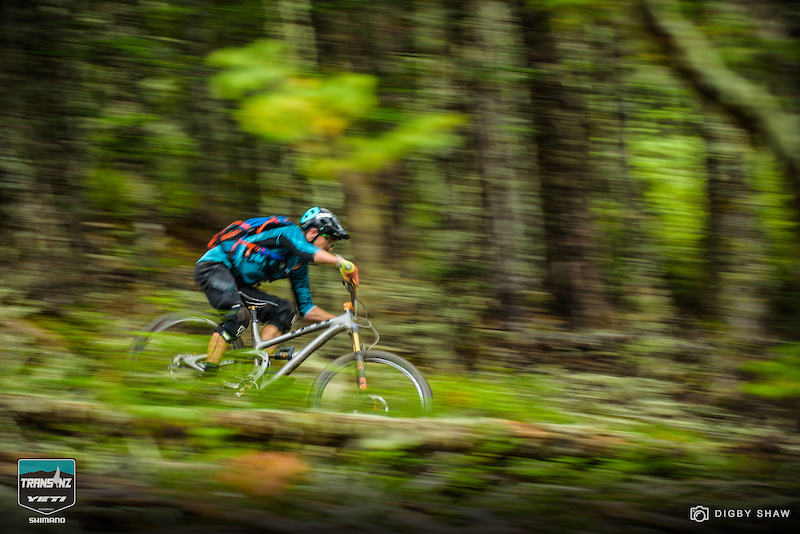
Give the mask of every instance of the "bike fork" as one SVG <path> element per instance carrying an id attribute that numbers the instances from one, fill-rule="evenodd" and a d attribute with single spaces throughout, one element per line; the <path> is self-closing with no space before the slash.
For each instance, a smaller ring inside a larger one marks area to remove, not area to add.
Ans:
<path id="1" fill-rule="evenodd" d="M 356 375 L 359 391 L 366 391 L 367 387 L 366 372 L 365 368 L 364 351 L 360 339 L 358 328 L 355 324 L 352 328 L 351 335 L 353 344 L 353 348 L 356 358 Z"/>

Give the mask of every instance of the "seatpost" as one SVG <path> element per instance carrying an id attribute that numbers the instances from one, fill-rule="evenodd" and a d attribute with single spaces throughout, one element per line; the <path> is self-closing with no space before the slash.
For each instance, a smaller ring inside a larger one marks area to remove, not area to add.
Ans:
<path id="1" fill-rule="evenodd" d="M 249 310 L 251 314 L 251 335 L 254 348 L 259 340 L 260 342 L 260 335 L 258 327 L 258 323 L 257 306 L 250 306 Z"/>

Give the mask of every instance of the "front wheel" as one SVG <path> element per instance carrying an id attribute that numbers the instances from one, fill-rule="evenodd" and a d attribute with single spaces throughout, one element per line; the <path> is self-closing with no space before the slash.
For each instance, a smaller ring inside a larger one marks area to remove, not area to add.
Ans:
<path id="1" fill-rule="evenodd" d="M 356 362 L 355 352 L 345 355 L 335 360 L 319 374 L 311 388 L 310 403 L 312 408 L 340 412 L 380 414 L 396 417 L 413 417 L 428 414 L 432 408 L 432 391 L 426 379 L 415 366 L 400 356 L 380 350 L 370 350 L 364 354 L 367 388 L 364 392 L 360 390 L 357 383 Z"/>

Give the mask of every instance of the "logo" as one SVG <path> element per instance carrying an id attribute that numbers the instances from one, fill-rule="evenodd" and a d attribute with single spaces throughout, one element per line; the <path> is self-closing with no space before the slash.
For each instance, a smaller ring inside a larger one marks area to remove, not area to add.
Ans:
<path id="1" fill-rule="evenodd" d="M 18 464 L 18 505 L 44 515 L 49 515 L 70 507 L 76 504 L 75 478 L 76 464 L 74 459 L 19 459 Z"/>
<path id="2" fill-rule="evenodd" d="M 689 518 L 693 521 L 700 523 L 710 520 L 710 511 L 708 507 L 698 505 L 690 508 L 689 514 Z"/>

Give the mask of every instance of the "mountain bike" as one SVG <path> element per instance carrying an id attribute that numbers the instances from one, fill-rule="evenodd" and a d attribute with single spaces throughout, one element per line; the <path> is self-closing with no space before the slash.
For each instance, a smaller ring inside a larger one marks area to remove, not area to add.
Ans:
<path id="1" fill-rule="evenodd" d="M 366 308 L 356 295 L 356 287 L 348 282 L 344 282 L 351 298 L 343 304 L 344 312 L 336 317 L 291 331 L 269 340 L 261 339 L 257 310 L 268 303 L 240 293 L 251 314 L 250 336 L 253 344 L 247 349 L 241 337 L 233 341 L 220 364 L 218 379 L 222 386 L 233 390 L 236 397 L 265 390 L 282 378 L 288 376 L 327 342 L 342 332 L 349 334 L 353 350 L 329 363 L 315 378 L 309 392 L 309 403 L 312 408 L 328 411 L 381 414 L 395 416 L 416 416 L 431 413 L 433 392 L 423 374 L 409 361 L 393 353 L 374 349 L 380 338 L 370 320 Z M 147 379 L 159 376 L 168 376 L 177 380 L 190 380 L 203 377 L 208 342 L 221 319 L 219 315 L 191 313 L 173 313 L 159 317 L 148 324 L 132 342 L 128 357 L 133 375 Z M 300 350 L 287 355 L 280 350 L 271 355 L 266 349 L 314 332 L 321 332 Z M 361 341 L 361 327 L 374 332 L 375 340 L 368 348 Z M 278 371 L 272 372 L 273 361 L 286 361 Z M 359 315 L 359 307 L 365 312 L 363 317 Z"/>

